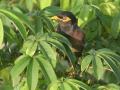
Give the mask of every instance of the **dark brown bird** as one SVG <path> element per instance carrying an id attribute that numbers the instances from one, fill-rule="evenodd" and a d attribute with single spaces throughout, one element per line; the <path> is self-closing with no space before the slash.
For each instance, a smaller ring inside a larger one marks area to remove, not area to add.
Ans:
<path id="1" fill-rule="evenodd" d="M 52 19 L 56 20 L 58 23 L 57 32 L 63 35 L 71 42 L 72 46 L 72 50 L 76 55 L 76 56 L 80 57 L 78 56 L 81 56 L 84 46 L 85 33 L 84 35 L 84 33 L 77 24 L 78 20 L 77 19 L 73 13 L 66 11 L 64 11 L 62 12 L 56 16 L 53 16 Z"/>

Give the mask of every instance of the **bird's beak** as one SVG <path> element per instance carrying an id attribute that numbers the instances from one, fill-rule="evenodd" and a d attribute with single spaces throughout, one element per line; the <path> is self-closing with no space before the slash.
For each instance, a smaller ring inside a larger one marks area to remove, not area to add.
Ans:
<path id="1" fill-rule="evenodd" d="M 54 16 L 50 18 L 53 20 L 65 22 L 67 22 L 71 20 L 69 17 L 67 17 L 64 19 L 62 19 L 57 16 Z"/>
<path id="2" fill-rule="evenodd" d="M 61 20 L 64 22 L 68 22 L 72 20 L 68 17 L 66 17 L 66 19 Z"/>

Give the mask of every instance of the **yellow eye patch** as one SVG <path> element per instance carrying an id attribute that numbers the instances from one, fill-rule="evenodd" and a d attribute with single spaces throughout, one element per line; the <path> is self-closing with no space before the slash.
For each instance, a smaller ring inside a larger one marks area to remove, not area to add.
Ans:
<path id="1" fill-rule="evenodd" d="M 57 16 L 54 16 L 50 18 L 54 20 L 58 20 L 61 19 Z"/>
<path id="2" fill-rule="evenodd" d="M 69 17 L 61 18 L 58 17 L 58 16 L 55 16 L 51 17 L 51 19 L 60 21 L 67 22 L 71 20 Z"/>

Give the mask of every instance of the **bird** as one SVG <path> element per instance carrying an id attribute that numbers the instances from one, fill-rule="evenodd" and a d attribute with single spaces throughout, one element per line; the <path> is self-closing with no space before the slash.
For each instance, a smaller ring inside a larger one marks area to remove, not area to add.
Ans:
<path id="1" fill-rule="evenodd" d="M 68 11 L 62 11 L 62 12 L 57 15 L 56 15 L 50 18 L 58 22 L 58 24 L 56 32 L 61 34 L 67 38 L 70 42 L 72 44 L 72 48 L 71 49 L 73 53 L 75 53 L 76 56 L 79 57 L 82 55 L 83 47 L 84 49 L 85 39 L 85 34 L 81 28 L 76 24 L 78 24 L 78 20 L 72 12 Z"/>

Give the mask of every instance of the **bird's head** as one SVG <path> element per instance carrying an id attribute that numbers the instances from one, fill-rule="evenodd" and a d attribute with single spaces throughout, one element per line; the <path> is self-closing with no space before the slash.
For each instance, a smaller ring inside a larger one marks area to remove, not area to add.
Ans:
<path id="1" fill-rule="evenodd" d="M 77 20 L 75 16 L 72 12 L 66 11 L 64 11 L 59 14 L 55 16 L 51 17 L 51 19 L 55 20 L 62 26 L 72 25 L 77 24 Z"/>

